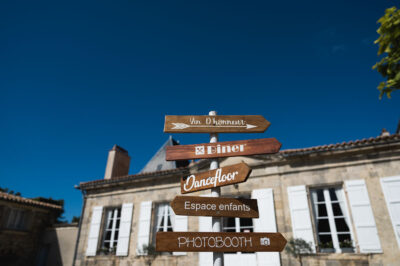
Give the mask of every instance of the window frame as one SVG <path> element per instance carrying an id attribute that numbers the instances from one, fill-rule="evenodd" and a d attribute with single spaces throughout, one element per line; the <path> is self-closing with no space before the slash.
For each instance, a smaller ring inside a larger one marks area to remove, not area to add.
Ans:
<path id="1" fill-rule="evenodd" d="M 234 227 L 236 233 L 238 232 L 242 232 L 242 230 L 244 230 L 248 228 L 250 228 L 250 232 L 248 233 L 254 232 L 254 223 L 252 218 L 231 217 L 221 217 L 222 219 L 222 232 L 226 232 L 227 228 L 233 229 Z M 251 220 L 252 225 L 250 226 L 241 226 L 240 220 L 242 219 L 247 219 Z M 231 196 L 229 196 L 233 198 L 237 198 L 250 199 L 251 198 L 250 194 L 244 193 L 246 194 L 241 195 L 237 195 Z M 225 226 L 226 223 L 227 225 L 228 219 L 234 219 L 235 223 L 235 225 L 236 226 L 232 227 Z M 255 253 L 253 252 L 233 252 L 232 254 L 252 253 Z"/>
<path id="2" fill-rule="evenodd" d="M 307 191 L 309 202 L 314 237 L 318 252 L 325 253 L 331 253 L 328 248 L 321 248 L 319 238 L 319 233 L 316 222 L 317 219 L 315 211 L 315 204 L 325 204 L 327 214 L 326 219 L 327 217 L 330 229 L 329 235 L 330 233 L 332 241 L 334 251 L 333 253 L 356 253 L 356 242 L 355 237 L 353 232 L 353 228 L 354 224 L 351 217 L 349 209 L 348 200 L 343 183 L 337 183 L 335 184 L 329 184 L 314 186 L 308 186 Z M 343 215 L 334 215 L 332 204 L 341 202 L 339 199 L 335 200 L 331 200 L 329 189 L 340 189 L 340 192 L 342 195 L 344 210 L 341 209 Z M 335 218 L 340 218 L 347 219 L 349 223 L 348 226 L 349 232 L 342 231 L 338 233 L 336 227 Z M 352 246 L 352 248 L 344 248 L 340 247 L 339 237 L 337 237 L 341 234 L 350 234 Z M 324 200 L 323 202 L 318 201 L 315 203 L 312 198 L 312 190 L 323 190 Z M 327 250 L 324 252 L 323 250 Z"/>
<path id="3" fill-rule="evenodd" d="M 101 241 L 100 240 L 99 243 L 98 254 L 103 255 L 115 255 L 118 243 L 118 242 L 119 232 L 121 224 L 122 209 L 122 205 L 119 205 L 115 206 L 109 206 L 105 208 L 104 208 L 102 220 Z M 113 216 L 117 216 L 111 218 L 112 220 L 112 228 L 107 230 L 108 216 L 109 212 L 113 212 Z M 110 240 L 105 240 L 106 238 L 107 231 L 111 231 L 111 233 Z M 109 248 L 105 247 L 105 242 L 109 242 L 110 244 Z M 117 229 L 116 223 L 117 225 L 117 220 L 119 220 L 119 225 Z M 118 236 L 116 237 L 115 237 L 117 230 L 118 232 Z M 119 211 L 119 217 L 118 214 L 118 209 Z M 116 242 L 115 244 L 114 246 L 114 242 Z"/>

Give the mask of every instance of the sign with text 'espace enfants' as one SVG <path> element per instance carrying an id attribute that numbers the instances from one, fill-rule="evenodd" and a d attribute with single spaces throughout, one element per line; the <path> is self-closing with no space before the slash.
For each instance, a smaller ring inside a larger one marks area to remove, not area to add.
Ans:
<path id="1" fill-rule="evenodd" d="M 165 117 L 164 132 L 167 133 L 262 133 L 269 127 L 270 123 L 262 115 L 235 115 L 213 116 L 185 116 L 167 115 Z"/>
<path id="2" fill-rule="evenodd" d="M 281 143 L 274 138 L 265 138 L 263 139 L 258 139 L 235 141 L 211 143 L 207 143 L 191 145 L 184 145 L 170 146 L 166 147 L 166 160 L 169 161 L 179 160 L 196 159 L 213 158 L 228 157 L 248 155 L 265 154 L 277 153 L 281 147 Z"/>
<path id="3" fill-rule="evenodd" d="M 194 173 L 189 176 L 181 178 L 181 193 L 184 194 L 207 189 L 215 187 L 219 187 L 238 183 L 245 182 L 250 174 L 252 170 L 247 164 L 243 163 L 232 165 L 200 173 Z"/>
<path id="4" fill-rule="evenodd" d="M 226 217 L 259 218 L 258 208 L 256 199 L 229 198 L 211 197 L 178 196 L 176 196 L 174 200 L 170 204 L 176 215 L 195 216 L 203 216 Z"/>

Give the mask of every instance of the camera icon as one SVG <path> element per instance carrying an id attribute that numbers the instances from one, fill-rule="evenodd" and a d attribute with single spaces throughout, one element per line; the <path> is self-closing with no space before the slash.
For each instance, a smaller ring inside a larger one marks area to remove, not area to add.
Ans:
<path id="1" fill-rule="evenodd" d="M 269 246 L 270 244 L 270 239 L 267 237 L 263 237 L 265 238 L 260 238 L 260 244 L 264 246 Z"/>

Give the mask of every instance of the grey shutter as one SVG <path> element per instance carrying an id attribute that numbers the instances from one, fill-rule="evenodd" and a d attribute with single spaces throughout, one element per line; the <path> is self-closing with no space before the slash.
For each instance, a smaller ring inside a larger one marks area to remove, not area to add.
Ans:
<path id="1" fill-rule="evenodd" d="M 86 252 L 86 256 L 95 256 L 96 254 L 97 248 L 100 229 L 103 207 L 101 206 L 94 206 L 92 210 L 92 214 L 90 226 L 89 231 L 87 247 Z"/>
<path id="2" fill-rule="evenodd" d="M 346 181 L 345 183 L 354 223 L 357 235 L 359 248 L 361 253 L 381 253 L 382 251 L 378 234 L 372 210 L 370 202 L 366 185 L 364 180 L 354 180 L 350 181 Z"/>
<path id="3" fill-rule="evenodd" d="M 146 202 L 141 202 L 140 208 L 140 212 L 138 230 L 137 252 L 138 255 L 145 255 L 147 254 L 143 249 L 144 246 L 148 246 L 149 244 L 150 230 L 151 220 L 152 202 L 150 201 L 144 201 Z"/>
<path id="4" fill-rule="evenodd" d="M 257 200 L 259 212 L 259 219 L 253 219 L 254 228 L 254 232 L 277 232 L 276 220 L 275 213 L 274 205 L 273 190 L 270 188 L 266 189 L 258 189 L 252 191 L 252 198 Z M 281 265 L 279 252 L 256 252 L 257 260 L 257 265 L 262 266 L 277 266 Z"/>
<path id="5" fill-rule="evenodd" d="M 395 176 L 393 177 L 381 178 L 381 184 L 384 194 L 389 213 L 392 223 L 399 248 L 400 248 L 400 176 Z"/>
<path id="6" fill-rule="evenodd" d="M 128 254 L 129 242 L 132 217 L 133 203 L 122 204 L 120 223 L 116 253 L 117 256 L 127 256 Z"/>
<path id="7" fill-rule="evenodd" d="M 313 251 L 315 254 L 315 245 L 313 232 L 308 202 L 307 195 L 306 187 L 303 185 L 299 186 L 292 186 L 287 188 L 291 218 L 292 223 L 293 237 L 302 239 L 310 243 Z"/>

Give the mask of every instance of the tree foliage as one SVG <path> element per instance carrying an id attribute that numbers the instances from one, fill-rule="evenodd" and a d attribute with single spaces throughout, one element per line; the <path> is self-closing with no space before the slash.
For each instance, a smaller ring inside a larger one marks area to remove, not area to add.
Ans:
<path id="1" fill-rule="evenodd" d="M 385 14 L 377 22 L 381 24 L 377 31 L 380 36 L 374 43 L 379 44 L 378 55 L 379 56 L 385 53 L 387 55 L 373 66 L 386 80 L 382 82 L 377 86 L 380 91 L 380 99 L 385 93 L 388 98 L 390 98 L 393 91 L 400 89 L 400 10 L 393 7 L 386 9 Z"/>
<path id="2" fill-rule="evenodd" d="M 294 257 L 299 260 L 300 265 L 302 265 L 302 256 L 306 254 L 308 254 L 312 252 L 312 247 L 310 243 L 300 238 L 293 238 L 288 241 L 288 242 L 285 249 L 287 253 L 288 253 Z"/>

